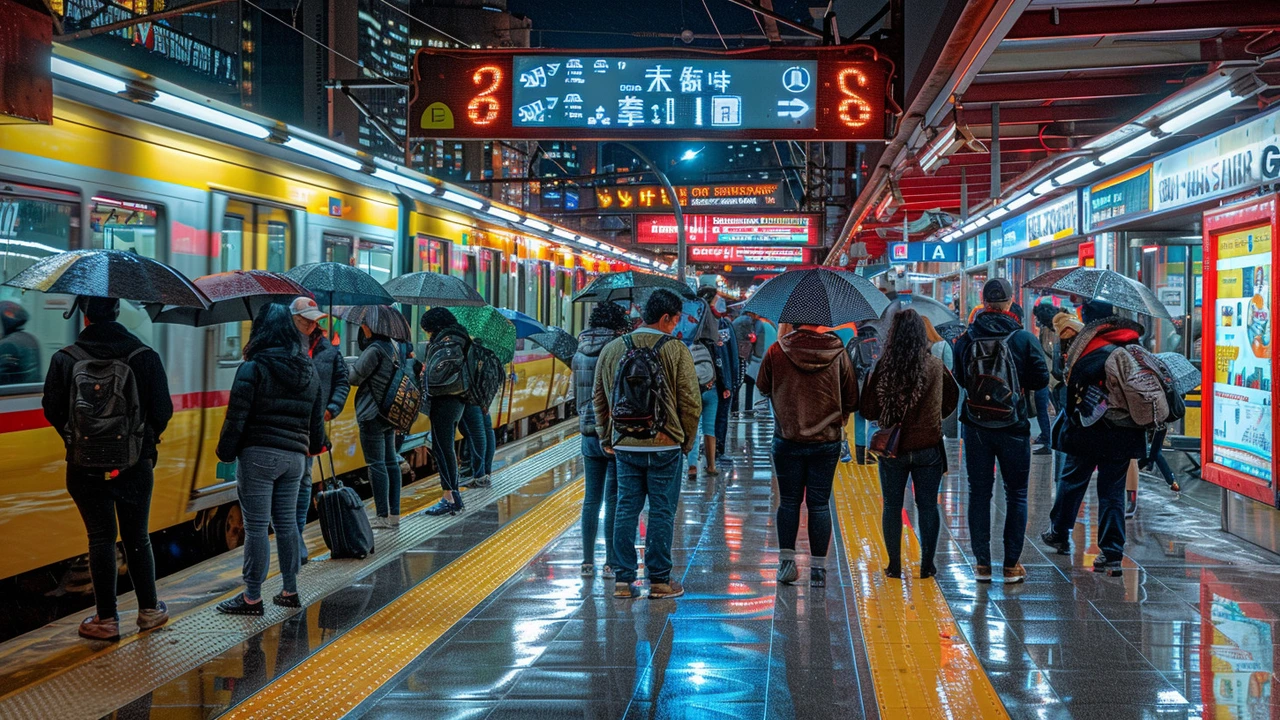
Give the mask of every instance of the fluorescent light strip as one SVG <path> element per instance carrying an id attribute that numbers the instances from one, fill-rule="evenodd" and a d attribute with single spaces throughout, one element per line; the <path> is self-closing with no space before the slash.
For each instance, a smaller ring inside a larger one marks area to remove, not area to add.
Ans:
<path id="1" fill-rule="evenodd" d="M 1104 165 L 1108 165 L 1125 159 L 1158 142 L 1160 138 L 1149 132 L 1144 132 L 1138 136 L 1110 150 L 1099 157 L 1097 161 Z"/>
<path id="2" fill-rule="evenodd" d="M 552 227 L 548 224 L 539 220 L 529 217 L 525 217 L 522 221 L 525 225 L 544 232 L 550 232 Z"/>
<path id="3" fill-rule="evenodd" d="M 471 208 L 476 210 L 480 210 L 484 208 L 484 203 L 471 197 L 465 196 L 449 190 L 445 190 L 441 196 L 445 200 Z"/>
<path id="4" fill-rule="evenodd" d="M 1031 192 L 1036 195 L 1044 195 L 1053 191 L 1056 187 L 1051 180 L 1046 180 L 1033 188 Z"/>
<path id="5" fill-rule="evenodd" d="M 1159 127 L 1160 133 L 1167 135 L 1175 134 L 1230 107 L 1239 103 L 1243 99 L 1234 95 L 1231 91 L 1227 90 L 1205 101 L 1193 108 L 1173 118 L 1162 123 Z"/>
<path id="6" fill-rule="evenodd" d="M 578 242 L 588 247 L 596 248 L 600 246 L 600 243 L 593 239 L 585 237 L 578 238 Z"/>
<path id="7" fill-rule="evenodd" d="M 1061 186 L 1069 185 L 1101 169 L 1102 166 L 1097 165 L 1092 160 L 1081 165 L 1064 172 L 1053 178 L 1053 182 Z"/>
<path id="8" fill-rule="evenodd" d="M 51 57 L 51 72 L 62 78 L 75 81 L 109 93 L 123 93 L 127 88 L 126 82 L 101 72 L 73 63 L 57 57 Z"/>
<path id="9" fill-rule="evenodd" d="M 1025 193 L 1006 204 L 1009 211 L 1015 211 L 1029 204 L 1035 200 L 1035 196 L 1029 193 Z"/>
<path id="10" fill-rule="evenodd" d="M 578 238 L 576 234 L 559 227 L 554 227 L 551 232 L 555 235 L 564 239 L 572 241 Z"/>
<path id="11" fill-rule="evenodd" d="M 521 216 L 515 213 L 502 208 L 492 206 L 485 209 L 485 212 L 494 216 L 511 222 L 516 223 L 521 221 Z"/>
<path id="12" fill-rule="evenodd" d="M 988 220 L 996 220 L 1010 213 L 1010 209 L 1004 206 L 1000 206 L 991 210 L 987 215 Z"/>
<path id="13" fill-rule="evenodd" d="M 358 160 L 316 144 L 294 137 L 289 137 L 283 146 L 291 149 L 351 170 L 361 170 L 362 164 Z"/>
<path id="14" fill-rule="evenodd" d="M 271 133 L 267 128 L 234 115 L 164 92 L 158 92 L 151 104 L 164 110 L 259 139 L 267 139 Z"/>
<path id="15" fill-rule="evenodd" d="M 435 188 L 425 183 L 381 168 L 376 168 L 373 173 L 373 177 L 410 189 L 429 195 L 435 193 Z"/>

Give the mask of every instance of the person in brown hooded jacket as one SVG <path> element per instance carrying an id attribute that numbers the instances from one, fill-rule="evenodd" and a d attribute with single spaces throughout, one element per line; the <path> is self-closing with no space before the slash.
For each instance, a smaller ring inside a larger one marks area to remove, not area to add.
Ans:
<path id="1" fill-rule="evenodd" d="M 807 508 L 810 549 L 810 585 L 825 587 L 825 562 L 831 535 L 829 500 L 837 464 L 841 451 L 841 430 L 858 405 L 858 389 L 851 360 L 838 336 L 818 332 L 815 325 L 798 325 L 767 350 L 756 378 L 756 388 L 771 399 L 775 418 L 773 454 L 781 499 L 777 513 L 777 527 L 780 549 L 779 583 L 791 584 L 799 577 L 794 555 L 802 500 Z"/>

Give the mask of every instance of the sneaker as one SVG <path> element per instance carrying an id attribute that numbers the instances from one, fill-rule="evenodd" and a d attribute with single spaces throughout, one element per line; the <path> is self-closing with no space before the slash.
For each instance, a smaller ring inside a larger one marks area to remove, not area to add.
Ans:
<path id="1" fill-rule="evenodd" d="M 273 597 L 273 603 L 278 606 L 290 608 L 301 608 L 300 597 L 298 593 L 286 594 L 282 592 Z"/>
<path id="2" fill-rule="evenodd" d="M 146 631 L 151 630 L 166 624 L 169 619 L 166 604 L 162 601 L 158 601 L 155 609 L 143 609 L 138 611 L 137 622 L 140 631 Z"/>
<path id="3" fill-rule="evenodd" d="M 222 614 L 262 617 L 264 613 L 264 604 L 261 600 L 256 603 L 249 603 L 243 592 L 238 594 L 233 598 L 218 604 L 215 609 Z"/>
<path id="4" fill-rule="evenodd" d="M 426 515 L 433 516 L 456 515 L 464 510 L 464 506 L 461 499 L 461 494 L 457 492 L 445 493 L 437 503 L 423 511 Z M 453 496 L 452 500 L 448 499 L 451 494 Z"/>
<path id="5" fill-rule="evenodd" d="M 486 474 L 487 475 L 478 476 L 473 479 L 468 487 L 478 489 L 482 489 L 491 487 L 491 476 Z"/>
<path id="6" fill-rule="evenodd" d="M 798 570 L 793 559 L 786 559 L 780 561 L 779 569 L 777 570 L 776 579 L 778 583 L 790 585 L 794 583 L 799 577 Z"/>
<path id="7" fill-rule="evenodd" d="M 1100 555 L 1093 561 L 1093 572 L 1105 573 L 1111 577 L 1117 577 L 1123 575 L 1122 560 L 1109 560 L 1104 555 Z"/>
<path id="8" fill-rule="evenodd" d="M 650 582 L 650 588 L 648 596 L 651 599 L 671 599 L 684 595 L 684 589 L 681 584 L 675 581 L 669 580 L 665 582 Z"/>
<path id="9" fill-rule="evenodd" d="M 1047 456 L 1052 454 L 1052 450 L 1050 446 L 1046 443 L 1035 449 L 1032 453 L 1032 455 L 1041 456 Z"/>
<path id="10" fill-rule="evenodd" d="M 370 527 L 374 530 L 389 530 L 395 528 L 389 516 L 376 516 L 370 523 Z"/>
<path id="11" fill-rule="evenodd" d="M 1026 580 L 1027 574 L 1026 569 L 1019 563 L 1012 567 L 1003 567 L 1003 579 L 1006 584 L 1020 583 Z"/>
<path id="12" fill-rule="evenodd" d="M 1041 533 L 1040 538 L 1043 543 L 1054 550 L 1061 555 L 1069 555 L 1071 551 L 1070 540 L 1064 536 L 1060 536 L 1052 532 L 1052 530 L 1048 530 Z"/>
<path id="13" fill-rule="evenodd" d="M 639 597 L 639 593 L 633 583 L 623 582 L 615 582 L 615 588 L 613 594 L 614 598 L 625 599 L 635 599 Z"/>
<path id="14" fill-rule="evenodd" d="M 1181 490 L 1180 485 L 1175 479 L 1173 482 L 1169 483 L 1169 489 L 1174 493 L 1180 493 Z"/>
<path id="15" fill-rule="evenodd" d="M 851 453 L 848 441 L 847 440 L 842 442 L 840 463 L 849 463 L 853 461 L 853 457 Z"/>
<path id="16" fill-rule="evenodd" d="M 900 565 L 890 565 L 883 568 L 883 573 L 887 578 L 896 579 L 901 579 L 902 574 Z"/>
<path id="17" fill-rule="evenodd" d="M 604 565 L 601 574 L 602 578 L 608 579 L 612 579 L 615 577 L 615 573 L 613 569 L 610 565 Z"/>
<path id="18" fill-rule="evenodd" d="M 580 574 L 583 576 L 594 576 L 594 565 L 591 563 L 584 563 L 581 565 Z"/>
<path id="19" fill-rule="evenodd" d="M 975 565 L 974 575 L 977 582 L 986 583 L 990 583 L 992 580 L 992 569 L 990 565 Z"/>
<path id="20" fill-rule="evenodd" d="M 81 637 L 92 640 L 111 641 L 119 640 L 120 635 L 118 618 L 101 619 L 96 615 L 84 619 L 78 629 L 78 633 Z"/>
<path id="21" fill-rule="evenodd" d="M 814 567 L 810 571 L 810 586 L 820 588 L 826 586 L 826 568 Z"/>

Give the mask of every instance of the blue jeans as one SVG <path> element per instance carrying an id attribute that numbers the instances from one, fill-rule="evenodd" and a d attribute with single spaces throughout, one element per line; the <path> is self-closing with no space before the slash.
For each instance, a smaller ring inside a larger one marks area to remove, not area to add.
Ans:
<path id="1" fill-rule="evenodd" d="M 476 405 L 465 405 L 459 428 L 467 444 L 470 455 L 470 466 L 473 479 L 490 475 L 496 447 L 496 437 L 489 411 Z"/>
<path id="2" fill-rule="evenodd" d="M 943 446 L 900 453 L 897 458 L 879 458 L 879 475 L 884 503 L 882 513 L 882 529 L 891 567 L 901 568 L 902 512 L 908 479 L 912 483 L 921 543 L 921 567 L 932 568 L 941 524 L 938 508 L 938 494 L 944 469 Z"/>
<path id="3" fill-rule="evenodd" d="M 237 488 L 245 526 L 245 543 L 242 575 L 246 586 L 245 595 L 252 602 L 261 598 L 261 585 L 267 577 L 270 559 L 268 527 L 275 526 L 278 559 L 285 592 L 297 593 L 296 579 L 300 562 L 296 515 L 299 482 L 307 459 L 305 454 L 264 447 L 252 446 L 242 449 L 238 458 Z"/>
<path id="4" fill-rule="evenodd" d="M 1108 560 L 1117 561 L 1122 559 L 1125 539 L 1124 508 L 1126 478 L 1130 460 L 1102 460 L 1097 458 L 1068 455 L 1064 469 L 1057 485 L 1056 499 L 1050 513 L 1051 529 L 1057 537 L 1068 537 L 1077 517 L 1094 470 L 1098 472 L 1097 489 L 1099 508 L 1098 545 Z"/>
<path id="5" fill-rule="evenodd" d="M 1038 444 L 1048 444 L 1049 440 L 1049 429 L 1051 421 L 1049 411 L 1050 393 L 1048 387 L 1035 391 L 1034 399 L 1037 415 L 1037 423 L 1040 429 L 1035 442 Z"/>
<path id="6" fill-rule="evenodd" d="M 810 554 L 815 557 L 826 557 L 832 532 L 829 501 L 841 445 L 840 441 L 823 443 L 799 443 L 776 437 L 772 441 L 773 460 L 776 472 L 780 498 L 776 519 L 779 547 L 784 550 L 794 550 L 800 522 L 800 506 L 803 500 L 807 511 Z"/>
<path id="7" fill-rule="evenodd" d="M 309 555 L 303 535 L 311 505 L 312 489 L 312 470 L 315 459 L 308 457 L 304 463 L 304 470 L 301 478 L 297 500 L 296 513 L 298 532 L 298 544 L 300 560 L 305 560 Z"/>
<path id="8" fill-rule="evenodd" d="M 606 564 L 613 568 L 616 564 L 613 538 L 617 506 L 617 462 L 614 456 L 604 452 L 597 437 L 581 436 L 581 447 L 585 469 L 585 494 L 582 514 L 583 564 L 594 564 L 595 548 L 601 506 L 604 505 L 604 526 L 602 532 L 605 541 Z"/>
<path id="9" fill-rule="evenodd" d="M 460 421 L 464 413 L 465 404 L 460 397 L 445 396 L 431 398 L 430 411 L 432 453 L 439 469 L 441 486 L 445 492 L 456 492 L 459 486 L 459 472 L 454 439 Z"/>
<path id="10" fill-rule="evenodd" d="M 699 419 L 698 435 L 687 457 L 690 468 L 696 468 L 698 454 L 701 447 L 702 436 L 715 437 L 715 423 L 718 404 L 718 393 L 713 387 L 712 389 L 701 392 L 702 412 Z"/>
<path id="11" fill-rule="evenodd" d="M 1013 435 L 1006 431 L 980 428 L 965 424 L 963 431 L 965 458 L 970 490 L 968 517 L 972 546 L 976 564 L 990 566 L 991 503 L 995 479 L 995 467 L 998 460 L 1006 497 L 1006 514 L 1003 534 L 1005 554 L 1004 567 L 1013 567 L 1018 563 L 1024 543 L 1027 521 L 1027 499 L 1030 464 L 1030 444 L 1028 435 Z"/>
<path id="12" fill-rule="evenodd" d="M 715 436 L 717 440 L 717 455 L 721 455 L 727 452 L 727 433 L 732 399 L 727 399 L 723 397 L 723 391 L 717 391 L 718 395 L 715 416 Z"/>
<path id="13" fill-rule="evenodd" d="M 674 518 L 679 499 L 681 481 L 682 455 L 679 448 L 652 452 L 639 452 L 616 449 L 618 495 L 615 521 L 613 550 L 616 558 L 616 582 L 635 583 L 638 569 L 635 545 L 637 536 L 639 516 L 647 500 L 649 505 L 645 551 L 645 563 L 650 584 L 668 582 L 672 567 L 671 548 L 674 532 Z"/>
<path id="14" fill-rule="evenodd" d="M 396 450 L 393 428 L 379 419 L 359 424 L 359 433 L 361 446 L 369 471 L 369 477 L 374 496 L 376 512 L 379 517 L 400 514 L 401 478 L 399 466 L 399 457 Z"/>

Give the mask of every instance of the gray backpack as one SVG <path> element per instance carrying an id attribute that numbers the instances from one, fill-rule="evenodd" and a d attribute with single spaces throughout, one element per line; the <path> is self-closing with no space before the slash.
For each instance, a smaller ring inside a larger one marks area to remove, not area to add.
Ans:
<path id="1" fill-rule="evenodd" d="M 716 377 L 715 362 L 712 354 L 706 343 L 698 340 L 688 346 L 693 359 L 697 381 L 701 389 L 705 390 L 714 384 Z"/>
<path id="2" fill-rule="evenodd" d="M 135 376 L 129 364 L 132 359 L 149 348 L 140 347 L 124 358 L 97 359 L 74 343 L 62 350 L 74 359 L 68 425 L 64 432 L 68 449 L 68 462 L 73 465 L 94 470 L 125 470 L 140 461 L 145 425 Z"/>

